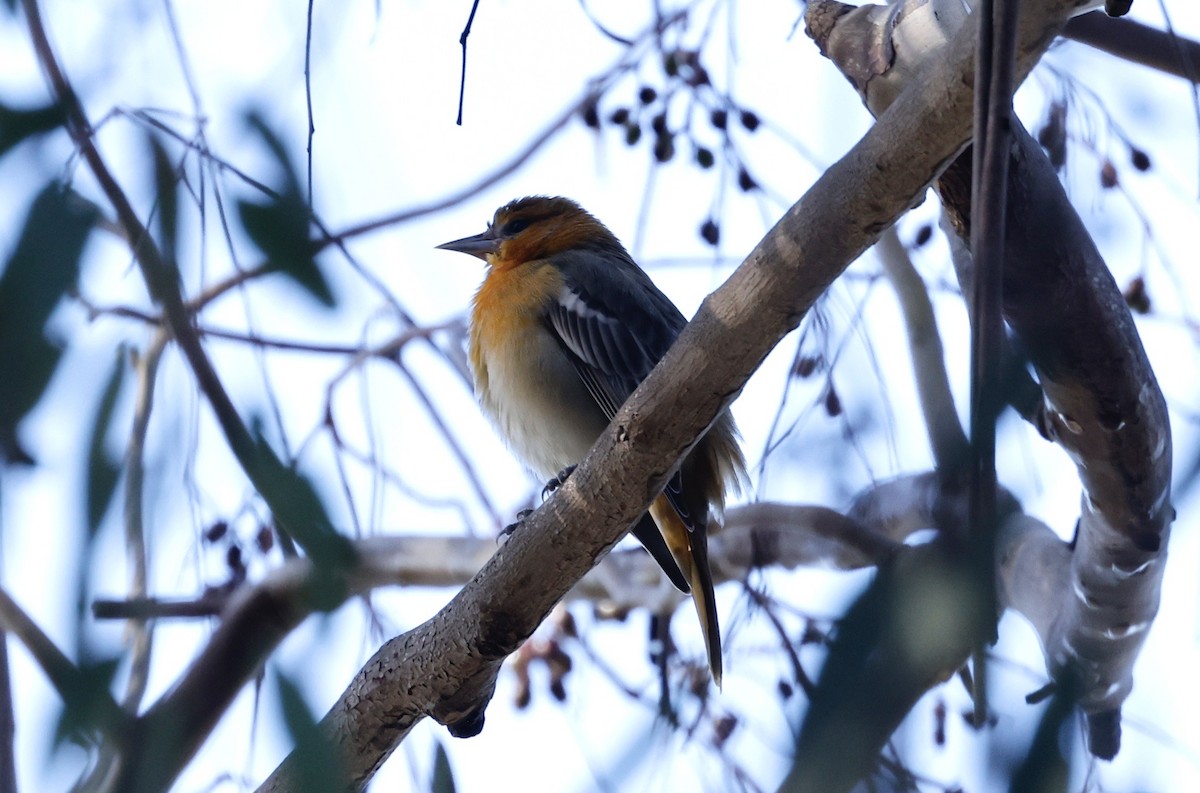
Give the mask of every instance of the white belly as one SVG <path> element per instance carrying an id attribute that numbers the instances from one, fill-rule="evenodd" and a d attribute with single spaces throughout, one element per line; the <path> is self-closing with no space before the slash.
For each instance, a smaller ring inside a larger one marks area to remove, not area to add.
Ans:
<path id="1" fill-rule="evenodd" d="M 548 478 L 581 461 L 607 425 L 608 421 L 549 332 L 540 328 L 520 335 L 524 344 L 509 340 L 503 348 L 476 349 L 477 360 L 485 370 L 477 375 L 476 388 L 480 403 L 514 452 L 538 475 Z"/>

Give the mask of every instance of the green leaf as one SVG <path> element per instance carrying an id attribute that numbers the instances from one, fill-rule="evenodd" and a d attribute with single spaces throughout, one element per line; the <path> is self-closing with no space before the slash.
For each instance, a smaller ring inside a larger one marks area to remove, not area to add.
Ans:
<path id="1" fill-rule="evenodd" d="M 317 565 L 333 571 L 348 564 L 355 558 L 353 548 L 347 538 L 337 532 L 316 490 L 308 479 L 293 468 L 285 466 L 256 428 L 256 454 L 253 464 L 256 470 L 249 473 L 261 493 L 273 510 L 278 527 L 295 541 Z M 341 602 L 341 592 L 329 591 L 328 607 L 333 607 Z"/>
<path id="2" fill-rule="evenodd" d="M 967 551 L 944 536 L 933 542 L 911 548 L 880 565 L 878 575 L 841 618 L 798 734 L 792 770 L 780 790 L 849 790 L 876 769 L 880 751 L 919 698 L 967 660 L 973 648 L 981 645 L 995 628 L 996 611 L 988 602 L 986 582 L 972 575 Z"/>
<path id="3" fill-rule="evenodd" d="M 102 722 L 108 718 L 112 710 L 105 703 L 111 703 L 111 685 L 119 665 L 119 658 L 107 658 L 80 663 L 77 674 L 66 681 L 63 687 L 64 706 L 56 725 L 55 742 L 59 745 L 67 739 L 74 739 L 86 744 L 94 742 L 94 733 L 104 726 Z"/>
<path id="4" fill-rule="evenodd" d="M 283 184 L 266 204 L 239 199 L 237 206 L 240 220 L 246 233 L 268 260 L 270 268 L 289 277 L 323 305 L 333 307 L 336 301 L 329 285 L 317 264 L 309 235 L 311 218 L 296 171 L 281 141 L 256 112 L 248 116 L 248 123 L 262 138 L 283 175 Z"/>
<path id="5" fill-rule="evenodd" d="M 110 457 L 104 447 L 104 442 L 110 428 L 117 399 L 124 378 L 126 350 L 122 347 L 117 350 L 116 360 L 98 405 L 90 440 L 88 461 L 86 507 L 89 537 L 94 537 L 105 512 L 111 502 L 119 476 L 119 462 Z"/>
<path id="6" fill-rule="evenodd" d="M 19 109 L 0 103 L 0 157 L 27 138 L 53 130 L 64 124 L 66 120 L 65 110 L 61 104 L 53 103 L 45 106 L 28 109 Z M 11 7 L 14 0 L 9 0 Z"/>
<path id="7" fill-rule="evenodd" d="M 435 741 L 434 764 L 431 786 L 431 793 L 457 793 L 454 781 L 453 774 L 445 748 L 440 741 Z"/>
<path id="8" fill-rule="evenodd" d="M 345 789 L 346 783 L 339 757 L 328 739 L 322 734 L 315 717 L 295 683 L 277 669 L 274 675 L 280 698 L 282 718 L 295 744 L 294 754 L 301 768 L 295 777 L 299 785 L 295 790 L 316 793 Z"/>
<path id="9" fill-rule="evenodd" d="M 33 460 L 19 443 L 16 427 L 41 399 L 61 356 L 61 346 L 46 339 L 44 331 L 48 319 L 62 297 L 76 283 L 84 247 L 99 214 L 95 206 L 70 189 L 51 182 L 33 201 L 20 238 L 0 277 L 0 359 L 0 451 L 7 461 L 31 464 Z"/>
<path id="10" fill-rule="evenodd" d="M 1012 774 L 1010 790 L 1016 793 L 1058 793 L 1069 789 L 1071 762 L 1070 753 L 1064 754 L 1063 747 L 1071 747 L 1075 742 L 1071 740 L 1063 740 L 1063 730 L 1074 730 L 1076 707 L 1079 701 L 1081 686 L 1077 670 L 1069 669 L 1057 676 L 1055 694 L 1043 715 L 1026 756 Z"/>
<path id="11" fill-rule="evenodd" d="M 154 165 L 155 185 L 158 202 L 157 211 L 161 248 L 167 261 L 173 263 L 177 262 L 178 216 L 179 198 L 178 200 L 179 178 L 166 150 L 157 136 L 151 134 L 149 138 Z"/>

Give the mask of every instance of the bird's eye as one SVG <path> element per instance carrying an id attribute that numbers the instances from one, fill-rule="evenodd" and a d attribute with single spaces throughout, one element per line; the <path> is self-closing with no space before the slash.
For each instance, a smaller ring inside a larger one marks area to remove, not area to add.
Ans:
<path id="1" fill-rule="evenodd" d="M 502 236 L 513 236 L 523 231 L 529 226 L 531 221 L 527 218 L 517 218 L 508 222 L 502 226 L 501 231 Z"/>

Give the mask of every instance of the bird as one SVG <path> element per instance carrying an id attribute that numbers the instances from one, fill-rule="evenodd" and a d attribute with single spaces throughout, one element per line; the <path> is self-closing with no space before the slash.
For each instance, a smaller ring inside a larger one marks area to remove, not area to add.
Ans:
<path id="1" fill-rule="evenodd" d="M 627 398 L 666 353 L 688 320 L 637 264 L 607 227 L 570 198 L 532 196 L 516 199 L 497 209 L 484 232 L 436 246 L 480 258 L 487 263 L 486 274 L 472 301 L 467 339 L 478 401 L 516 456 L 555 486 L 582 460 Z M 703 634 L 711 676 L 719 688 L 722 676 L 721 642 L 708 555 L 708 524 L 723 510 L 726 494 L 738 490 L 747 473 L 735 422 L 727 407 L 690 451 L 632 531 L 675 586 L 693 599 Z"/>

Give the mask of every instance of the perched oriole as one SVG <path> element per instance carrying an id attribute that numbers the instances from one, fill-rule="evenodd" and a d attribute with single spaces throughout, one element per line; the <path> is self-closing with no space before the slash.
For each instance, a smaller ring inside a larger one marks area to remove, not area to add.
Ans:
<path id="1" fill-rule="evenodd" d="M 437 247 L 478 256 L 488 264 L 487 274 L 473 300 L 468 347 L 477 395 L 484 409 L 515 452 L 538 474 L 549 478 L 581 461 L 620 407 L 670 347 L 687 321 L 605 226 L 569 198 L 529 196 L 500 207 L 485 232 Z M 736 485 L 746 472 L 734 420 L 726 409 L 692 450 L 632 531 L 680 591 L 691 593 L 703 630 L 712 676 L 719 686 L 722 673 L 721 646 L 706 545 L 710 514 L 722 509 L 727 486 Z"/>

